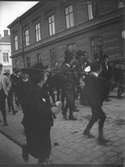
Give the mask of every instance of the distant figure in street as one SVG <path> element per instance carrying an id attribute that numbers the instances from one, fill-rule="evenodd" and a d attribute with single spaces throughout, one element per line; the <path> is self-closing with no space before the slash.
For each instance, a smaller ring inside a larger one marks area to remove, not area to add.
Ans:
<path id="1" fill-rule="evenodd" d="M 73 58 L 71 53 L 66 50 L 65 53 L 64 62 L 62 66 L 62 72 L 64 80 L 63 92 L 63 96 L 64 96 L 66 100 L 66 104 L 62 103 L 63 104 L 62 107 L 62 112 L 64 119 L 68 120 L 67 119 L 67 114 L 69 109 L 69 120 L 76 120 L 76 118 L 74 118 L 73 113 L 75 110 L 75 77 L 72 67 L 72 62 Z"/>
<path id="2" fill-rule="evenodd" d="M 91 70 L 90 74 L 87 75 L 85 79 L 85 85 L 83 89 L 83 92 L 85 96 L 89 106 L 91 107 L 92 116 L 90 121 L 84 131 L 84 135 L 90 138 L 93 137 L 94 137 L 90 132 L 91 129 L 94 124 L 94 123 L 98 121 L 99 125 L 98 140 L 99 144 L 105 144 L 108 140 L 105 139 L 103 135 L 103 128 L 106 117 L 105 113 L 103 112 L 102 107 L 105 96 L 105 89 L 104 82 L 103 78 L 100 78 L 99 75 L 101 71 L 101 67 L 99 63 L 97 62 L 93 62 L 95 63 L 91 64 Z"/>
<path id="3" fill-rule="evenodd" d="M 13 89 L 12 84 L 11 77 L 10 73 L 7 72 L 3 74 L 7 76 L 7 78 L 8 82 L 7 80 L 9 88 L 8 89 L 8 93 L 7 100 L 9 112 L 13 112 L 11 113 L 16 114 L 17 111 L 15 111 L 13 99 Z"/>
<path id="4" fill-rule="evenodd" d="M 6 111 L 6 99 L 8 95 L 8 92 L 10 88 L 10 84 L 8 80 L 8 77 L 7 76 L 2 74 L 3 65 L 1 63 L 0 66 L 0 109 L 2 113 L 4 125 L 5 126 L 9 125 L 7 124 Z"/>
<path id="5" fill-rule="evenodd" d="M 115 67 L 114 73 L 116 85 L 117 85 L 117 97 L 120 98 L 121 98 L 121 96 L 124 91 L 124 85 L 123 87 L 124 83 L 124 65 L 116 64 Z"/>
<path id="6" fill-rule="evenodd" d="M 29 70 L 30 80 L 31 84 L 30 82 L 29 88 L 27 88 L 27 92 L 25 98 L 25 103 L 23 108 L 24 116 L 23 123 L 25 131 L 26 139 L 27 143 L 23 148 L 23 156 L 24 160 L 28 160 L 28 154 L 30 154 L 34 157 L 37 158 L 39 163 L 41 163 L 45 162 L 49 158 L 51 151 L 51 146 L 50 133 L 51 127 L 53 124 L 53 118 L 48 93 L 43 87 L 47 79 L 43 72 L 40 70 L 36 64 L 34 67 Z"/>
<path id="7" fill-rule="evenodd" d="M 104 77 L 102 78 L 104 79 L 106 84 L 104 85 L 106 86 L 105 93 L 105 101 L 109 101 L 109 99 L 110 87 L 111 87 L 110 82 L 112 73 L 111 69 L 112 70 L 110 65 L 109 67 L 109 60 L 108 55 L 106 55 L 104 54 L 102 59 L 100 61 L 102 68 L 102 70 L 100 74 L 99 73 L 100 77 Z"/>

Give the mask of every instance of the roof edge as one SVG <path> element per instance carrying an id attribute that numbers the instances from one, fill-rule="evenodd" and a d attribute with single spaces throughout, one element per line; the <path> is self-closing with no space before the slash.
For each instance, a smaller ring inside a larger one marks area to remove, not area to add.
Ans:
<path id="1" fill-rule="evenodd" d="M 13 24 L 17 23 L 26 16 L 30 14 L 31 12 L 40 7 L 40 3 L 41 5 L 42 3 L 44 0 L 42 0 L 42 2 L 41 1 L 38 1 L 38 3 L 32 7 L 27 11 L 23 14 L 15 19 L 12 23 L 11 23 L 6 27 L 10 29 L 13 25 Z"/>

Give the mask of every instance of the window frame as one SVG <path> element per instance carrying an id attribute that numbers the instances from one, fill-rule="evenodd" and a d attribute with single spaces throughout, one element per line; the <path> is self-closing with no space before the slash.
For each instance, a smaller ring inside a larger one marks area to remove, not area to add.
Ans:
<path id="1" fill-rule="evenodd" d="M 4 52 L 2 53 L 3 57 L 3 64 L 4 63 L 8 64 L 9 62 L 9 53 L 8 52 Z M 6 59 L 8 61 L 4 61 Z M 5 55 L 6 54 L 8 55 Z"/>
<path id="2" fill-rule="evenodd" d="M 93 20 L 94 18 L 93 8 L 93 4 L 91 0 L 88 0 L 87 2 L 87 6 L 88 16 L 88 20 Z"/>
<path id="3" fill-rule="evenodd" d="M 48 16 L 48 20 L 49 32 L 49 36 L 51 36 L 55 35 L 56 31 L 55 26 L 55 14 L 52 14 Z"/>
<path id="4" fill-rule="evenodd" d="M 25 35 L 25 45 L 28 46 L 30 45 L 30 38 L 29 33 L 29 29 L 26 29 L 24 33 Z M 28 35 L 27 33 L 28 31 Z"/>
<path id="5" fill-rule="evenodd" d="M 67 30 L 68 29 L 74 27 L 75 23 L 74 25 L 74 13 L 73 6 L 74 5 L 70 4 L 66 6 L 65 6 L 64 10 L 65 16 L 65 21 Z M 71 8 L 70 9 L 70 7 L 71 7 Z M 66 10 L 67 10 L 67 11 L 66 12 Z"/>
<path id="6" fill-rule="evenodd" d="M 35 24 L 35 36 L 36 42 L 37 42 L 41 40 L 41 27 L 40 22 L 39 22 Z"/>
<path id="7" fill-rule="evenodd" d="M 18 48 L 18 35 L 15 35 L 14 38 L 14 44 L 15 50 L 18 50 L 19 46 Z"/>

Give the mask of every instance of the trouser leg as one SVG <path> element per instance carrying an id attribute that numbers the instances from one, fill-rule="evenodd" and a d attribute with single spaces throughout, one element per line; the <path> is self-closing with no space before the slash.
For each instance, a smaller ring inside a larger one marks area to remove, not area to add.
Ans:
<path id="1" fill-rule="evenodd" d="M 65 119 L 67 119 L 67 111 L 69 107 L 68 101 L 67 100 L 67 96 L 66 99 L 66 104 L 64 105 L 62 113 Z"/>
<path id="2" fill-rule="evenodd" d="M 60 99 L 60 90 L 61 89 L 57 88 L 57 101 L 61 100 Z"/>
<path id="3" fill-rule="evenodd" d="M 103 138 L 104 137 L 103 134 L 103 130 L 104 124 L 106 117 L 105 113 L 101 110 L 103 109 L 100 109 L 100 111 L 99 115 L 100 113 L 99 118 L 99 128 L 98 126 L 99 130 L 98 128 L 99 133 L 98 138 Z"/>
<path id="4" fill-rule="evenodd" d="M 9 111 L 10 113 L 12 108 L 13 111 L 12 100 L 12 93 L 10 91 L 7 98 L 7 100 Z"/>
<path id="5" fill-rule="evenodd" d="M 2 99 L 1 110 L 4 123 L 5 125 L 7 122 L 6 115 L 5 102 L 6 98 L 4 98 Z"/>
<path id="6" fill-rule="evenodd" d="M 62 107 L 62 111 L 64 108 L 64 103 L 66 98 L 64 90 L 62 88 L 61 93 L 61 97 Z"/>
<path id="7" fill-rule="evenodd" d="M 75 109 L 75 105 L 74 94 L 73 93 L 75 92 L 70 91 L 72 92 L 68 92 L 67 95 L 67 101 L 69 109 L 69 119 L 73 119 L 73 113 Z"/>
<path id="8" fill-rule="evenodd" d="M 95 109 L 91 109 L 92 111 L 92 116 L 89 122 L 84 131 L 85 133 L 89 133 L 91 129 L 94 124 L 98 119 L 98 115 L 96 111 L 93 110 Z"/>
<path id="9" fill-rule="evenodd" d="M 55 104 L 55 97 L 54 90 L 52 89 L 48 92 L 50 92 L 50 95 L 52 98 L 53 103 Z"/>

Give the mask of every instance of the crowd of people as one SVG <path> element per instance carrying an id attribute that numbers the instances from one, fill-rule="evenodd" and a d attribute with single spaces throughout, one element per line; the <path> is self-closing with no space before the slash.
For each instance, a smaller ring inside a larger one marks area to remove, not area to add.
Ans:
<path id="1" fill-rule="evenodd" d="M 74 104 L 77 99 L 81 105 L 86 105 L 91 108 L 92 116 L 90 120 L 83 133 L 83 134 L 89 138 L 94 136 L 89 132 L 94 124 L 97 120 L 99 125 L 98 132 L 98 143 L 101 144 L 107 143 L 109 141 L 104 138 L 103 129 L 106 116 L 102 108 L 103 102 L 109 100 L 109 93 L 117 84 L 118 88 L 118 97 L 120 98 L 124 90 L 124 71 L 123 67 L 119 68 L 115 63 L 109 62 L 107 55 L 103 55 L 100 59 L 99 55 L 95 57 L 94 61 L 90 62 L 88 59 L 88 55 L 86 51 L 81 50 L 77 51 L 75 56 L 68 50 L 65 51 L 64 61 L 60 67 L 56 66 L 54 70 L 49 70 L 40 63 L 35 65 L 30 68 L 21 69 L 20 71 L 16 71 L 10 75 L 8 73 L 2 74 L 2 63 L 0 66 L 0 109 L 3 117 L 3 121 L 5 126 L 7 125 L 6 109 L 5 105 L 7 99 L 9 112 L 12 112 L 15 116 L 16 112 L 14 105 L 14 100 L 16 105 L 22 108 L 23 114 L 23 118 L 22 123 L 24 127 L 25 134 L 27 143 L 23 148 L 23 157 L 25 161 L 28 161 L 28 155 L 30 154 L 37 158 L 39 163 L 42 163 L 48 159 L 50 155 L 51 151 L 51 142 L 50 131 L 53 124 L 54 118 L 56 118 L 56 114 L 52 108 L 57 105 L 56 101 L 61 101 L 62 107 L 61 109 L 63 118 L 66 120 L 71 120 L 75 121 L 74 112 L 78 112 L 77 106 Z"/>

